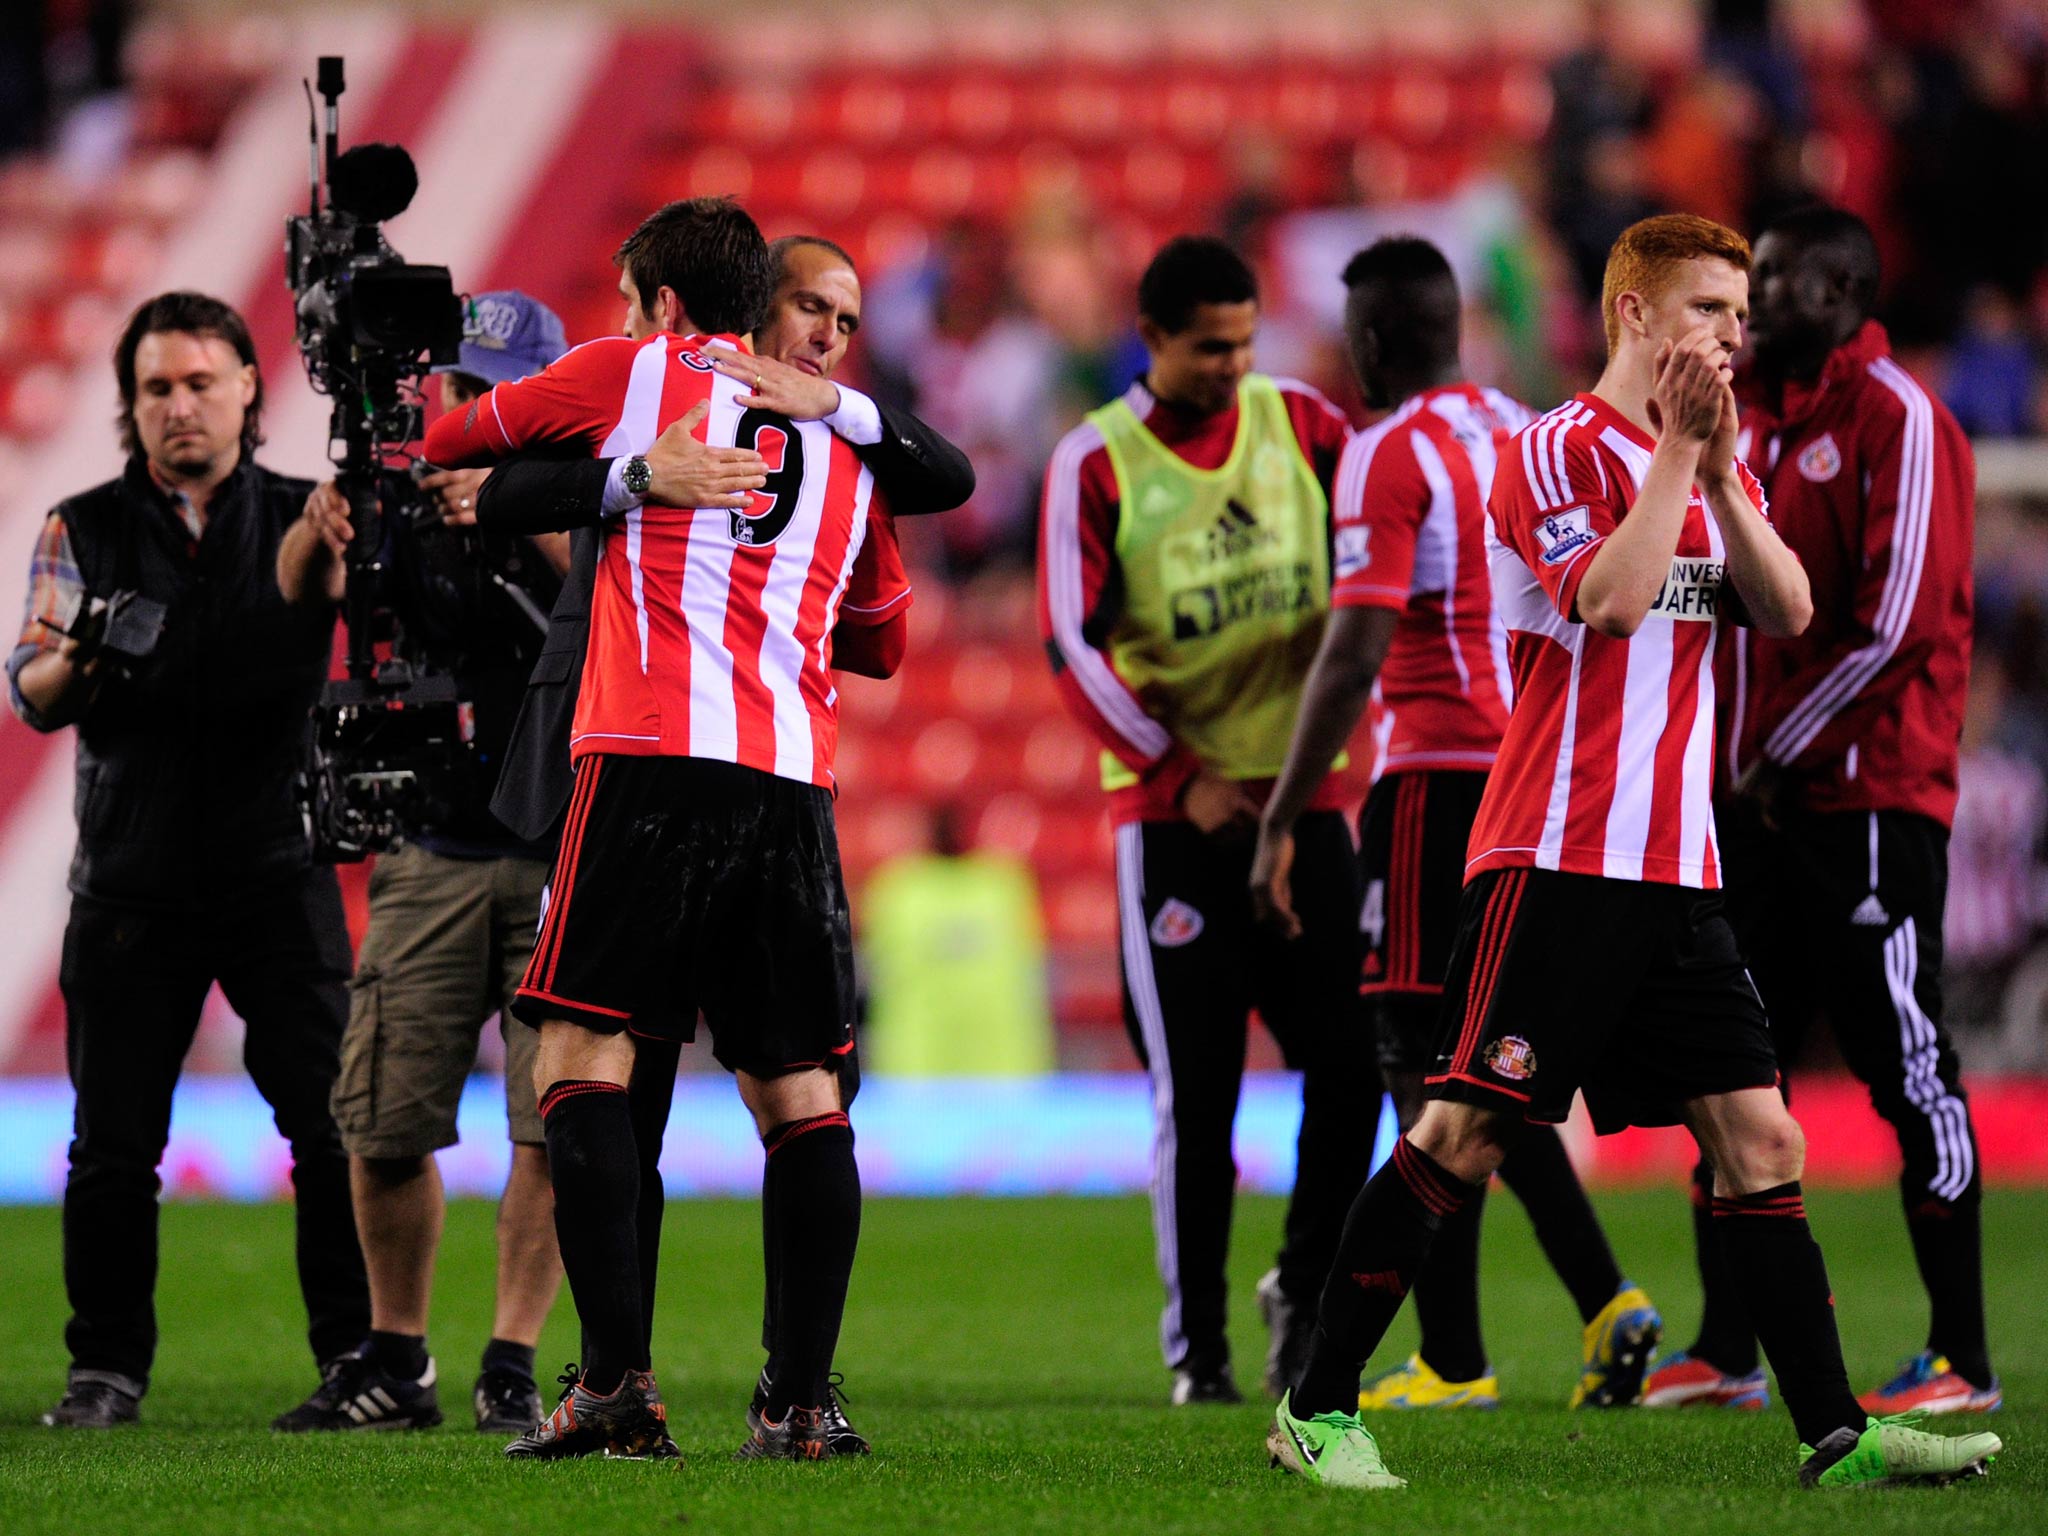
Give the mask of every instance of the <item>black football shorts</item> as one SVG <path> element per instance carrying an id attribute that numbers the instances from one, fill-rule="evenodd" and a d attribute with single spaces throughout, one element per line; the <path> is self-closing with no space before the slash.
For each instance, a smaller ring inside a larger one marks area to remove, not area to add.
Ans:
<path id="1" fill-rule="evenodd" d="M 767 1078 L 813 1066 L 835 1066 L 854 1046 L 854 993 L 850 921 L 828 791 L 806 783 L 706 758 L 598 755 L 580 760 L 565 827 L 544 897 L 536 949 L 514 1001 L 514 1012 L 530 1024 L 560 1018 L 599 1032 L 691 1041 L 699 1011 L 712 1031 L 714 1056 L 725 1068 Z"/>
<path id="2" fill-rule="evenodd" d="M 1521 1111 L 1531 1121 L 1561 1123 L 1582 1088 L 1597 1132 L 1681 1123 L 1685 1103 L 1696 1097 L 1776 1084 L 1779 1073 L 1764 1010 L 1741 958 L 1718 891 L 1515 867 L 1483 872 L 1465 886 L 1457 942 L 1446 982 L 1435 1058 L 1428 1080 L 1432 1096 Z"/>
<path id="3" fill-rule="evenodd" d="M 1483 771 L 1451 770 L 1391 773 L 1374 784 L 1359 814 L 1358 832 L 1362 901 L 1360 928 L 1364 951 L 1359 989 L 1374 1027 L 1379 1066 L 1388 1072 L 1428 1072 L 1434 1058 L 1444 979 L 1454 947 L 1470 830 L 1488 777 Z"/>

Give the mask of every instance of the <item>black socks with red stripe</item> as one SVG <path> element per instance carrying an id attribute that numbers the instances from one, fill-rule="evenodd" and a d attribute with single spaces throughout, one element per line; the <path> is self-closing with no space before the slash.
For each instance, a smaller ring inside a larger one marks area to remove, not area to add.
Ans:
<path id="1" fill-rule="evenodd" d="M 1545 1257 L 1569 1291 L 1584 1323 L 1594 1319 L 1623 1286 L 1623 1278 L 1605 1235 L 1555 1127 L 1531 1123 L 1523 1128 L 1498 1173 L 1525 1209 Z"/>
<path id="2" fill-rule="evenodd" d="M 1867 1419 L 1849 1389 L 1838 1336 L 1832 1293 L 1822 1255 L 1806 1220 L 1800 1183 L 1794 1181 L 1744 1196 L 1714 1196 L 1711 1207 L 1716 1236 L 1730 1278 L 1754 1326 L 1802 1442 L 1814 1446 L 1839 1427 L 1863 1428 Z"/>
<path id="3" fill-rule="evenodd" d="M 1468 1382 L 1486 1375 L 1487 1358 L 1481 1326 L 1479 1299 L 1479 1248 L 1486 1193 L 1485 1186 L 1474 1187 L 1462 1208 L 1442 1223 L 1412 1284 L 1415 1314 L 1420 1334 L 1419 1354 L 1425 1363 L 1448 1382 Z"/>
<path id="4" fill-rule="evenodd" d="M 861 1225 L 861 1188 L 848 1116 L 837 1112 L 776 1125 L 762 1136 L 767 1155 L 763 1179 L 764 1230 L 772 1288 L 774 1362 L 764 1412 L 769 1421 L 783 1422 L 792 1407 L 823 1408 Z"/>
<path id="5" fill-rule="evenodd" d="M 555 1200 L 555 1222 L 564 1269 L 578 1310 L 584 1336 L 583 1385 L 603 1396 L 617 1389 L 626 1370 L 648 1368 L 637 1228 L 640 1178 L 633 1123 L 625 1087 L 594 1080 L 564 1080 L 550 1084 L 539 1100 Z"/>
<path id="6" fill-rule="evenodd" d="M 1722 1252 L 1714 1212 L 1714 1174 L 1712 1165 L 1702 1158 L 1694 1169 L 1691 1194 L 1697 1264 L 1701 1282 L 1703 1309 L 1698 1334 L 1688 1353 L 1730 1376 L 1746 1376 L 1758 1368 L 1757 1339 L 1746 1310 Z"/>
<path id="7" fill-rule="evenodd" d="M 1402 1137 L 1388 1162 L 1369 1180 L 1350 1208 L 1333 1266 L 1322 1293 L 1318 1320 L 1302 1379 L 1293 1389 L 1289 1408 L 1298 1419 L 1324 1412 L 1356 1410 L 1360 1373 L 1406 1297 L 1440 1227 L 1458 1213 L 1475 1191 Z"/>

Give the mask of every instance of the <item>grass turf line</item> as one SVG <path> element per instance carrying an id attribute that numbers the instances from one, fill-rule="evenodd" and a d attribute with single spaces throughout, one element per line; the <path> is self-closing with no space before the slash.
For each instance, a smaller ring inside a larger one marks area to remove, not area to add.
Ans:
<path id="1" fill-rule="evenodd" d="M 759 1356 L 759 1212 L 749 1203 L 673 1204 L 667 1220 L 656 1363 L 685 1465 L 590 1463 L 514 1466 L 470 1426 L 467 1393 L 489 1325 L 491 1209 L 474 1201 L 452 1207 L 436 1287 L 433 1337 L 448 1425 L 431 1433 L 279 1438 L 258 1427 L 313 1385 L 290 1260 L 290 1212 L 283 1207 L 167 1206 L 159 1303 L 164 1339 L 142 1428 L 101 1435 L 55 1433 L 33 1423 L 61 1390 L 63 1302 L 55 1209 L 0 1208 L 9 1305 L 0 1311 L 0 1340 L 14 1366 L 0 1386 L 0 1528 L 10 1534 L 208 1532 L 524 1532 L 574 1523 L 753 1536 L 782 1531 L 1007 1533 L 1356 1532 L 1369 1523 L 1448 1533 L 1729 1532 L 2020 1533 L 2048 1530 L 2048 1261 L 2035 1234 L 2048 1225 L 2048 1192 L 1993 1191 L 1986 1210 L 1988 1305 L 2009 1408 L 1987 1420 L 2012 1447 L 1988 1479 L 1937 1493 L 1802 1494 L 1792 1485 L 1796 1448 L 1784 1413 L 1565 1413 L 1578 1354 L 1578 1322 L 1510 1197 L 1488 1202 L 1484 1263 L 1488 1343 L 1505 1395 L 1500 1413 L 1375 1416 L 1390 1465 L 1413 1485 L 1392 1496 L 1326 1494 L 1267 1469 L 1260 1442 L 1268 1408 L 1168 1410 L 1155 1341 L 1159 1299 L 1143 1202 L 1130 1200 L 880 1201 L 869 1204 L 840 1362 L 849 1377 L 851 1417 L 878 1445 L 871 1461 L 802 1466 L 731 1463 Z M 1925 1313 L 1895 1195 L 1821 1191 L 1810 1202 L 1834 1281 L 1853 1382 L 1867 1386 L 1920 1345 Z M 1623 1266 L 1665 1308 L 1671 1345 L 1683 1345 L 1698 1314 L 1685 1200 L 1677 1189 L 1598 1197 Z M 1231 1313 L 1241 1384 L 1255 1393 L 1265 1343 L 1251 1295 L 1280 1227 L 1277 1201 L 1240 1201 Z M 565 1295 L 540 1350 L 543 1384 L 574 1352 L 574 1313 Z M 1373 1366 L 1397 1364 L 1414 1345 L 1405 1312 Z"/>

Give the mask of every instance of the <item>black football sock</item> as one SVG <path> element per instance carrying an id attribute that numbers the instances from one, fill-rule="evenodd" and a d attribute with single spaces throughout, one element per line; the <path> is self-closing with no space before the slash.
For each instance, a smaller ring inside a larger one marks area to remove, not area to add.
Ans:
<path id="1" fill-rule="evenodd" d="M 1907 1203 L 1907 1224 L 1918 1266 L 1930 1300 L 1931 1314 L 1927 1348 L 1947 1358 L 1954 1370 L 1980 1391 L 1991 1386 L 1993 1375 L 1988 1356 L 1982 1283 L 1981 1186 L 1974 1180 L 1961 1199 L 1952 1204 L 1921 1193 L 1919 1203 Z"/>
<path id="2" fill-rule="evenodd" d="M 639 1167 L 627 1094 L 623 1087 L 602 1081 L 568 1080 L 551 1083 L 540 1099 L 555 1205 L 555 1222 L 564 1269 L 579 1313 L 585 1345 L 581 1379 L 587 1390 L 605 1396 L 616 1390 L 626 1370 L 647 1366 L 636 1216 L 640 1190 Z"/>
<path id="3" fill-rule="evenodd" d="M 402 1381 L 415 1382 L 423 1376 L 427 1368 L 428 1356 L 424 1336 L 395 1333 L 372 1329 L 368 1336 L 367 1354 L 371 1364 L 384 1373 Z"/>
<path id="4" fill-rule="evenodd" d="M 1747 1376 L 1758 1369 L 1756 1333 L 1721 1250 L 1713 1208 L 1714 1173 L 1711 1164 L 1702 1158 L 1694 1170 L 1691 1188 L 1692 1221 L 1703 1305 L 1697 1337 L 1688 1353 L 1730 1376 Z"/>
<path id="5" fill-rule="evenodd" d="M 777 1290 L 775 1313 L 778 1368 L 771 1381 L 765 1413 L 772 1422 L 784 1422 L 791 1407 L 822 1408 L 836 1349 L 860 1227 L 861 1191 L 852 1130 L 845 1114 L 836 1112 L 774 1126 L 762 1138 L 778 1186 L 773 1206 L 774 1224 L 770 1239 Z"/>
<path id="6" fill-rule="evenodd" d="M 480 1370 L 485 1373 L 497 1372 L 517 1377 L 529 1382 L 534 1379 L 536 1351 L 534 1347 L 494 1337 L 488 1341 L 481 1358 Z"/>
<path id="7" fill-rule="evenodd" d="M 679 1043 L 644 1039 L 639 1042 L 628 1092 L 639 1171 L 639 1189 L 635 1217 L 643 1324 L 643 1346 L 650 1361 L 658 1276 L 658 1266 L 665 1207 L 665 1191 L 659 1170 L 659 1160 L 671 1106 L 680 1051 Z"/>
<path id="8" fill-rule="evenodd" d="M 1713 1218 L 1729 1272 L 1744 1300 L 1802 1442 L 1812 1447 L 1838 1428 L 1862 1430 L 1868 1420 L 1850 1391 L 1841 1354 L 1832 1292 L 1820 1247 L 1813 1238 L 1805 1214 L 1800 1183 L 1794 1181 L 1749 1195 L 1713 1198 Z"/>
<path id="9" fill-rule="evenodd" d="M 1569 1291 L 1584 1323 L 1589 1322 L 1612 1300 L 1624 1281 L 1601 1224 L 1590 1203 L 1556 1128 L 1536 1123 L 1525 1127 L 1500 1168 L 1500 1177 L 1524 1207 L 1546 1259 Z"/>
<path id="10" fill-rule="evenodd" d="M 1487 1374 L 1479 1307 L 1479 1252 L 1485 1188 L 1476 1186 L 1462 1208 L 1442 1222 L 1426 1259 L 1415 1275 L 1413 1297 L 1420 1338 L 1419 1354 L 1424 1362 L 1448 1382 L 1470 1382 Z"/>
<path id="11" fill-rule="evenodd" d="M 1302 1379 L 1294 1386 L 1288 1406 L 1297 1419 L 1328 1411 L 1356 1411 L 1360 1374 L 1407 1294 L 1441 1224 L 1464 1206 L 1474 1190 L 1417 1149 L 1405 1136 L 1398 1140 L 1392 1158 L 1364 1185 L 1347 1215 L 1334 1265 L 1326 1281 Z"/>
<path id="12" fill-rule="evenodd" d="M 764 1162 L 761 1203 L 764 1283 L 762 1329 L 762 1346 L 767 1355 L 765 1370 L 772 1381 L 779 1364 L 776 1313 L 779 1271 L 778 1216 L 784 1179 L 781 1165 L 772 1156 Z"/>

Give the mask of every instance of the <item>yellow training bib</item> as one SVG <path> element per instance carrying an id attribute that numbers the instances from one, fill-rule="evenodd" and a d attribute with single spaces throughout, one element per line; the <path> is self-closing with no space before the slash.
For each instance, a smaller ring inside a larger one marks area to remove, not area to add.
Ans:
<path id="1" fill-rule="evenodd" d="M 1124 587 L 1124 607 L 1109 638 L 1110 663 L 1155 717 L 1213 771 L 1237 780 L 1275 777 L 1284 763 L 1303 685 L 1321 638 L 1330 596 L 1327 498 L 1299 444 L 1281 393 L 1268 377 L 1252 374 L 1241 381 L 1237 437 L 1227 461 L 1216 470 L 1199 470 L 1166 446 L 1120 399 L 1090 414 L 1107 447 L 1117 484 L 1120 509 L 1115 545 Z M 1113 790 L 1138 781 L 1112 754 L 1103 753 L 1103 784 Z"/>

